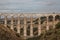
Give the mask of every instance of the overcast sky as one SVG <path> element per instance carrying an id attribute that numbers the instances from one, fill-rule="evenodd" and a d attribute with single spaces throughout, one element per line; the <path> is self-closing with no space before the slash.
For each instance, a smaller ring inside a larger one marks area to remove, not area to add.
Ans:
<path id="1" fill-rule="evenodd" d="M 0 0 L 0 12 L 60 12 L 60 0 Z"/>

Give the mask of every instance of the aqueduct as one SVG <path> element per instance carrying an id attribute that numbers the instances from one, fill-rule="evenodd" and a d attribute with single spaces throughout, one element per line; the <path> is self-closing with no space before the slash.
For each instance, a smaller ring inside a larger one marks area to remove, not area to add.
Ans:
<path id="1" fill-rule="evenodd" d="M 53 28 L 55 28 L 56 21 L 55 20 L 56 15 L 58 15 L 60 19 L 60 13 L 0 13 L 0 24 L 4 24 L 5 27 L 9 26 L 10 28 L 10 29 L 14 30 L 14 28 L 16 28 L 16 32 L 20 34 L 21 34 L 21 28 L 23 28 L 23 36 L 26 37 L 28 36 L 27 33 L 31 34 L 29 35 L 30 37 L 34 36 L 33 28 L 36 27 L 37 27 L 37 30 L 38 34 L 36 35 L 40 35 L 42 32 L 42 25 L 45 26 L 43 25 L 45 24 L 41 24 L 42 19 L 41 21 L 41 17 L 45 17 L 44 16 L 46 17 L 46 22 L 45 20 L 46 24 L 45 23 L 46 30 L 49 30 L 49 26 L 50 28 L 49 24 L 50 26 L 48 19 L 49 21 L 49 16 L 52 16 L 53 17 L 52 21 L 53 19 L 52 24 Z M 34 20 L 35 20 L 38 19 L 38 22 L 37 20 L 38 23 L 35 23 Z M 29 31 L 28 27 L 30 27 L 30 32 L 27 31 L 27 28 Z"/>

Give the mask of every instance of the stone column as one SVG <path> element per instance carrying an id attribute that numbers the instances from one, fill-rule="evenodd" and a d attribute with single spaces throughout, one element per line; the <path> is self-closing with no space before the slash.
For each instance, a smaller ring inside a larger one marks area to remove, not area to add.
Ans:
<path id="1" fill-rule="evenodd" d="M 33 17 L 30 18 L 31 23 L 30 28 L 30 36 L 33 36 Z"/>
<path id="2" fill-rule="evenodd" d="M 49 30 L 48 18 L 48 15 L 47 17 L 47 23 L 46 30 Z"/>
<path id="3" fill-rule="evenodd" d="M 18 16 L 17 25 L 17 33 L 21 34 L 20 33 L 20 16 Z"/>
<path id="4" fill-rule="evenodd" d="M 53 16 L 53 30 L 55 27 L 55 16 Z"/>
<path id="5" fill-rule="evenodd" d="M 13 22 L 13 15 L 11 18 L 11 29 L 13 30 L 14 29 L 13 26 L 14 25 Z"/>
<path id="6" fill-rule="evenodd" d="M 7 27 L 7 16 L 5 16 L 5 27 Z"/>
<path id="7" fill-rule="evenodd" d="M 38 25 L 38 35 L 42 34 L 41 33 L 41 21 L 39 16 Z"/>
<path id="8" fill-rule="evenodd" d="M 27 24 L 26 20 L 27 22 L 26 17 L 24 17 L 24 35 L 26 38 L 27 34 L 27 29 L 26 31 L 27 25 Z"/>

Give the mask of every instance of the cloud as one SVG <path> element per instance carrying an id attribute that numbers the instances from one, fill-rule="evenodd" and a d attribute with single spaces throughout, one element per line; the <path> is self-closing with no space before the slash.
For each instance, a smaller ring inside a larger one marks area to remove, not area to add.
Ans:
<path id="1" fill-rule="evenodd" d="M 51 6 L 57 4 L 54 2 L 47 2 L 43 4 L 46 4 L 44 5 Z"/>
<path id="2" fill-rule="evenodd" d="M 55 8 L 58 10 L 58 6 L 60 6 L 60 2 L 58 0 L 0 0 L 0 10 L 5 10 L 6 12 L 7 10 L 4 9 L 9 9 L 9 10 L 16 10 L 16 11 L 19 11 L 20 10 L 28 12 L 29 11 L 32 12 L 32 11 L 37 11 L 38 12 L 38 11 L 44 11 L 44 10 L 46 11 L 46 10 L 48 11 L 47 9 L 52 9 L 53 10 Z M 60 8 L 60 7 L 59 8 Z"/>

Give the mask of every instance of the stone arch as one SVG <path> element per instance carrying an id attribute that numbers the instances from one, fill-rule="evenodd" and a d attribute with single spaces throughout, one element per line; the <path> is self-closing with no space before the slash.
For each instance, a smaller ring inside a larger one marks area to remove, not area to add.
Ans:
<path id="1" fill-rule="evenodd" d="M 5 14 L 2 14 L 1 12 L 0 16 L 0 20 L 5 18 Z"/>
<path id="2" fill-rule="evenodd" d="M 22 12 L 22 14 L 20 14 L 20 17 L 24 17 L 25 16 Z"/>
<path id="3" fill-rule="evenodd" d="M 47 17 L 46 19 L 46 16 L 42 16 L 41 18 L 40 16 L 41 21 L 41 25 L 45 20 L 46 22 Z"/>
<path id="4" fill-rule="evenodd" d="M 4 24 L 5 22 L 4 23 L 5 15 L 1 14 L 0 17 L 0 24 Z"/>
<path id="5" fill-rule="evenodd" d="M 48 18 L 49 23 L 50 22 L 53 21 L 53 15 L 49 15 Z"/>
<path id="6" fill-rule="evenodd" d="M 21 14 L 20 15 L 20 19 L 21 23 L 24 22 L 24 18 L 26 17 L 23 13 Z"/>
<path id="7" fill-rule="evenodd" d="M 1 13 L 0 15 L 2 18 L 6 18 L 4 17 L 8 15 L 5 14 Z"/>
<path id="8" fill-rule="evenodd" d="M 60 20 L 60 16 L 58 15 L 56 15 L 55 18 L 55 20 Z"/>

